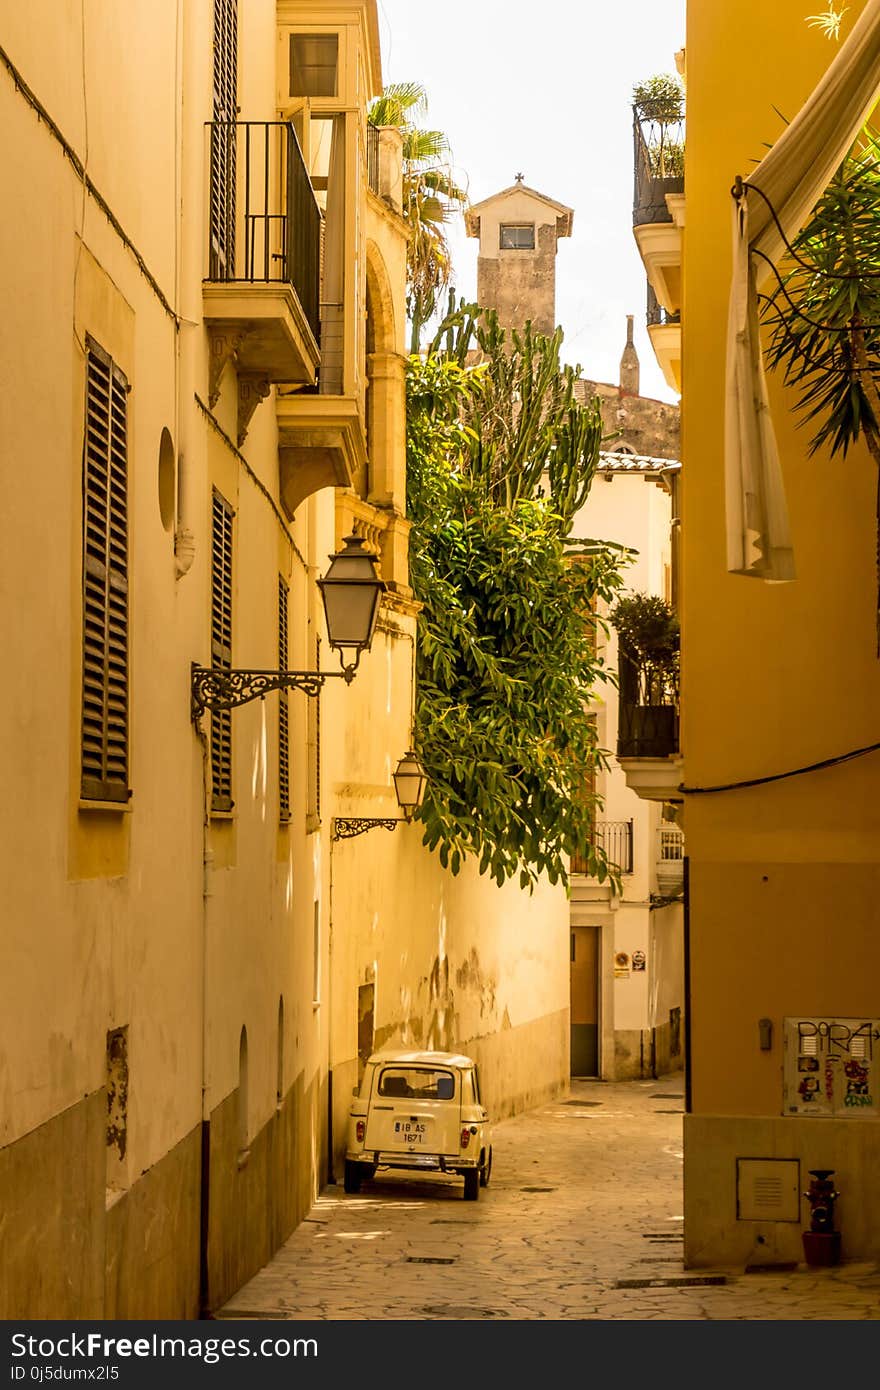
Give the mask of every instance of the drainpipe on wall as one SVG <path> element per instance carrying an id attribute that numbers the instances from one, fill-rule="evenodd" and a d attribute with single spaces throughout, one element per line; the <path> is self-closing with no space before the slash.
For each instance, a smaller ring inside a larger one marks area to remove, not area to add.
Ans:
<path id="1" fill-rule="evenodd" d="M 333 818 L 330 821 L 331 831 L 329 839 L 328 902 L 328 942 L 326 991 L 327 1005 L 327 1089 L 328 1093 L 327 1110 L 327 1182 L 335 1185 L 333 1115 L 333 1027 L 332 986 L 334 970 L 333 959 L 333 871 L 334 861 Z"/>

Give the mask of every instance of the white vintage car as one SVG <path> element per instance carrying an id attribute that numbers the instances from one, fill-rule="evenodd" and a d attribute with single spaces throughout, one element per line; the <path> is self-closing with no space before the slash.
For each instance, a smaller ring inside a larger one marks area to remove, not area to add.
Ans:
<path id="1" fill-rule="evenodd" d="M 481 1104 L 477 1067 L 472 1059 L 459 1053 L 404 1051 L 375 1052 L 368 1060 L 360 1087 L 355 1089 L 349 1116 L 344 1182 L 345 1192 L 358 1193 L 362 1180 L 372 1178 L 379 1167 L 463 1174 L 465 1200 L 477 1200 L 480 1186 L 488 1186 L 492 1164 L 491 1132 L 486 1111 Z"/>

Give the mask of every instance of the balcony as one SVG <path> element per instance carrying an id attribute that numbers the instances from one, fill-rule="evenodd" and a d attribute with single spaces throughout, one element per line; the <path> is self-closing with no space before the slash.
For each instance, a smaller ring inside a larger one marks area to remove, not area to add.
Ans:
<path id="1" fill-rule="evenodd" d="M 657 837 L 655 867 L 659 894 L 665 897 L 674 897 L 682 891 L 684 882 L 684 835 L 680 827 L 664 824 L 658 828 Z"/>
<path id="2" fill-rule="evenodd" d="M 619 654 L 619 692 L 617 758 L 625 775 L 628 787 L 645 800 L 674 801 L 681 781 L 682 762 L 679 751 L 679 727 L 677 681 L 677 670 L 647 665 L 640 667 L 621 650 Z"/>
<path id="3" fill-rule="evenodd" d="M 665 198 L 669 194 L 682 194 L 684 190 L 684 144 L 685 126 L 683 114 L 677 118 L 659 117 L 647 106 L 635 105 L 633 110 L 634 158 L 634 188 L 633 227 L 658 223 L 668 223 L 674 219 Z"/>
<path id="4" fill-rule="evenodd" d="M 593 829 L 593 844 L 605 852 L 610 863 L 623 875 L 631 874 L 633 870 L 633 820 L 608 822 L 596 822 Z M 589 870 L 587 856 L 572 855 L 570 869 L 573 874 L 587 874 Z"/>
<path id="5" fill-rule="evenodd" d="M 674 704 L 632 704 L 621 702 L 619 709 L 617 752 L 618 759 L 647 758 L 665 758 L 678 754 L 678 712 Z"/>
<path id="6" fill-rule="evenodd" d="M 634 233 L 650 284 L 660 306 L 671 314 L 679 313 L 681 305 L 681 277 L 682 231 L 684 223 L 684 117 L 658 119 L 647 107 L 634 106 L 633 111 L 634 155 L 634 188 L 633 221 Z"/>
<path id="7" fill-rule="evenodd" d="M 666 382 L 672 390 L 681 393 L 682 385 L 681 359 L 682 355 L 681 338 L 681 318 L 679 312 L 670 312 L 659 303 L 650 281 L 647 287 L 647 327 L 653 350 Z"/>
<path id="8" fill-rule="evenodd" d="M 253 411 L 272 383 L 313 384 L 319 363 L 319 292 L 321 216 L 292 123 L 280 121 L 251 122 L 215 121 L 206 124 L 207 164 L 209 173 L 206 277 L 203 286 L 203 315 L 211 337 L 209 392 L 211 406 L 218 400 L 222 375 L 229 360 L 235 360 L 239 381 L 239 444 L 243 441 Z"/>

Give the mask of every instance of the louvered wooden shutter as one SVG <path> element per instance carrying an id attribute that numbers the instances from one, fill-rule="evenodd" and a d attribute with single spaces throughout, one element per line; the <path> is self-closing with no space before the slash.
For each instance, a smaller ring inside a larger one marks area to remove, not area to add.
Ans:
<path id="1" fill-rule="evenodd" d="M 87 341 L 85 427 L 83 461 L 83 661 L 81 795 L 86 799 L 119 802 L 128 801 L 128 697 L 129 677 L 128 642 L 127 380 L 104 351 L 90 337 Z"/>
<path id="2" fill-rule="evenodd" d="M 235 209 L 237 89 L 237 0 L 214 0 L 213 82 L 210 163 L 210 279 L 223 281 L 235 278 Z"/>
<path id="3" fill-rule="evenodd" d="M 212 664 L 216 669 L 228 670 L 232 667 L 233 539 L 233 509 L 216 489 L 213 494 L 212 533 L 212 581 L 211 642 Z M 212 810 L 232 810 L 232 763 L 231 710 L 214 709 L 211 714 Z"/>
<path id="4" fill-rule="evenodd" d="M 279 692 L 279 815 L 282 822 L 290 820 L 290 755 L 288 691 L 282 688 Z M 278 665 L 280 671 L 287 671 L 289 662 L 288 621 L 289 598 L 288 587 L 279 575 L 278 590 Z"/>

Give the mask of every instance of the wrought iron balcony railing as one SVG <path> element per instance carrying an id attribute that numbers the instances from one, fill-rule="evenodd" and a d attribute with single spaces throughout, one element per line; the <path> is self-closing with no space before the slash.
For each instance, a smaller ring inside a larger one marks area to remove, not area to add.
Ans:
<path id="1" fill-rule="evenodd" d="M 617 758 L 662 758 L 671 756 L 679 752 L 679 731 L 677 665 L 659 663 L 638 665 L 620 645 L 618 657 L 619 692 Z"/>
<path id="2" fill-rule="evenodd" d="M 319 294 L 321 215 L 293 125 L 283 121 L 219 121 L 207 122 L 209 182 L 208 245 L 207 280 L 214 282 L 263 284 L 288 283 L 294 290 L 316 341 L 320 336 Z"/>
<path id="3" fill-rule="evenodd" d="M 646 321 L 648 326 L 663 326 L 680 324 L 681 320 L 680 312 L 671 312 L 667 310 L 660 304 L 649 281 L 647 287 L 647 306 Z"/>
<path id="4" fill-rule="evenodd" d="M 685 849 L 684 834 L 680 827 L 663 823 L 658 829 L 657 836 L 655 867 L 658 891 L 663 896 L 678 896 L 683 888 L 684 876 L 684 859 Z"/>
<path id="5" fill-rule="evenodd" d="M 684 192 L 684 148 L 685 126 L 684 117 L 677 119 L 658 119 L 647 109 L 635 106 L 633 110 L 634 158 L 634 187 L 633 226 L 662 222 L 671 222 L 672 218 L 665 200 L 665 194 Z"/>
<path id="6" fill-rule="evenodd" d="M 633 870 L 633 820 L 609 822 L 596 822 L 593 831 L 593 839 L 594 845 L 604 850 L 610 863 L 622 874 L 631 874 Z M 588 872 L 588 862 L 586 856 L 573 855 L 571 861 L 571 872 L 584 874 Z"/>
<path id="7" fill-rule="evenodd" d="M 619 708 L 617 750 L 617 758 L 662 758 L 672 756 L 679 752 L 679 723 L 677 706 L 673 704 L 631 704 L 621 701 Z"/>
<path id="8" fill-rule="evenodd" d="M 368 120 L 366 130 L 367 179 L 369 188 L 378 195 L 380 191 L 379 159 L 380 143 L 380 128 Z"/>
<path id="9" fill-rule="evenodd" d="M 684 833 L 678 826 L 670 825 L 662 825 L 658 832 L 658 862 L 667 863 L 679 862 L 683 860 L 684 854 Z"/>

